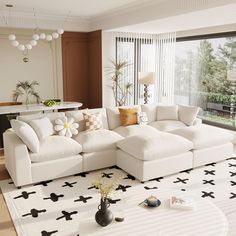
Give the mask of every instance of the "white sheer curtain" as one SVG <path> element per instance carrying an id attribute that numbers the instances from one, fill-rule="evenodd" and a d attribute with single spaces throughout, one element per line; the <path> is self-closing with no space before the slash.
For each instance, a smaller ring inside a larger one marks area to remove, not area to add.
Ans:
<path id="1" fill-rule="evenodd" d="M 157 77 L 156 84 L 149 86 L 149 93 L 152 95 L 149 99 L 149 103 L 159 103 L 172 104 L 174 101 L 174 88 L 175 54 L 176 33 L 174 32 L 159 34 L 144 34 L 138 33 L 116 32 L 112 32 L 112 39 L 114 47 L 113 53 L 114 53 L 113 57 L 118 61 L 126 61 L 130 64 L 127 68 L 123 70 L 122 82 L 124 87 L 127 83 L 133 83 L 132 91 L 132 95 L 129 95 L 126 105 L 141 104 L 143 103 L 143 86 L 138 84 L 138 72 L 156 72 Z"/>

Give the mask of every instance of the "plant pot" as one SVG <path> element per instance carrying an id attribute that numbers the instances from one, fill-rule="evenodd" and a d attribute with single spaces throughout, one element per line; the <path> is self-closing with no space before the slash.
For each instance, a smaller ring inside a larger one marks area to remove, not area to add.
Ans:
<path id="1" fill-rule="evenodd" d="M 113 216 L 112 212 L 108 209 L 110 205 L 110 202 L 109 204 L 108 199 L 104 198 L 106 199 L 101 199 L 101 202 L 99 206 L 98 205 L 98 209 L 99 209 L 95 215 L 95 219 L 97 223 L 103 227 L 107 226 L 108 225 L 112 222 L 113 218 Z"/>

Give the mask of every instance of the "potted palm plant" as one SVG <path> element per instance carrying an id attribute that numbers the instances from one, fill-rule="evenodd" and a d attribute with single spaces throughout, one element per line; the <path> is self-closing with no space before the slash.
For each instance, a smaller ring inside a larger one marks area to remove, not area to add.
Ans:
<path id="1" fill-rule="evenodd" d="M 124 69 L 125 69 L 131 65 L 126 61 L 124 60 L 122 61 L 112 60 L 110 61 L 111 65 L 108 68 L 108 75 L 111 77 L 112 83 L 111 87 L 112 89 L 116 105 L 117 106 L 121 106 L 126 105 L 127 101 L 128 95 L 132 95 L 132 90 L 133 84 L 129 82 L 125 83 L 124 80 Z"/>
<path id="2" fill-rule="evenodd" d="M 30 81 L 20 81 L 16 84 L 16 88 L 13 92 L 13 101 L 16 103 L 19 97 L 24 95 L 25 97 L 25 104 L 29 104 L 31 101 L 30 99 L 32 98 L 36 100 L 37 103 L 40 103 L 41 100 L 39 95 L 37 91 L 36 93 L 35 86 L 36 86 L 40 85 L 39 84 L 37 81 L 28 82 Z"/>

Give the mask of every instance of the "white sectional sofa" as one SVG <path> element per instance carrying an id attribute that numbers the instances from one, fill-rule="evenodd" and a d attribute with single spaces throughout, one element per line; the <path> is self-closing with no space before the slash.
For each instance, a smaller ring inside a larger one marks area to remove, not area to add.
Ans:
<path id="1" fill-rule="evenodd" d="M 107 108 L 91 109 L 54 113 L 19 116 L 18 120 L 28 123 L 32 120 L 47 116 L 52 123 L 58 118 L 63 117 L 72 117 L 79 125 L 79 134 L 71 138 L 63 137 L 53 134 L 41 141 L 39 151 L 35 153 L 31 152 L 23 142 L 12 129 L 9 130 L 4 133 L 4 140 L 6 167 L 16 186 L 21 186 L 47 180 L 116 165 L 137 178 L 141 181 L 145 181 L 154 178 L 175 173 L 183 170 L 226 159 L 233 154 L 232 135 L 214 127 L 210 128 L 201 124 L 201 120 L 196 118 L 189 126 L 188 121 L 188 114 L 181 113 L 176 116 L 172 107 L 160 107 L 156 105 L 142 105 L 137 107 L 146 113 L 149 121 L 148 125 L 139 125 L 121 126 L 119 112 L 118 108 Z M 83 113 L 93 114 L 99 112 L 102 114 L 103 129 L 91 131 L 86 131 Z M 168 117 L 168 114 L 174 113 Z"/>

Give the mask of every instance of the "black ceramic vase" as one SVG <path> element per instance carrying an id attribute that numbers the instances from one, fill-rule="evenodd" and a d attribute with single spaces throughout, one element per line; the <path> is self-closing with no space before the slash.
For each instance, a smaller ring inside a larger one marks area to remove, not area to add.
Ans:
<path id="1" fill-rule="evenodd" d="M 113 216 L 112 212 L 108 209 L 110 205 L 110 202 L 109 204 L 108 199 L 104 198 L 106 199 L 101 199 L 101 202 L 99 206 L 98 205 L 98 209 L 99 209 L 95 215 L 95 219 L 97 223 L 103 227 L 107 226 L 108 225 L 112 222 L 113 218 Z"/>

